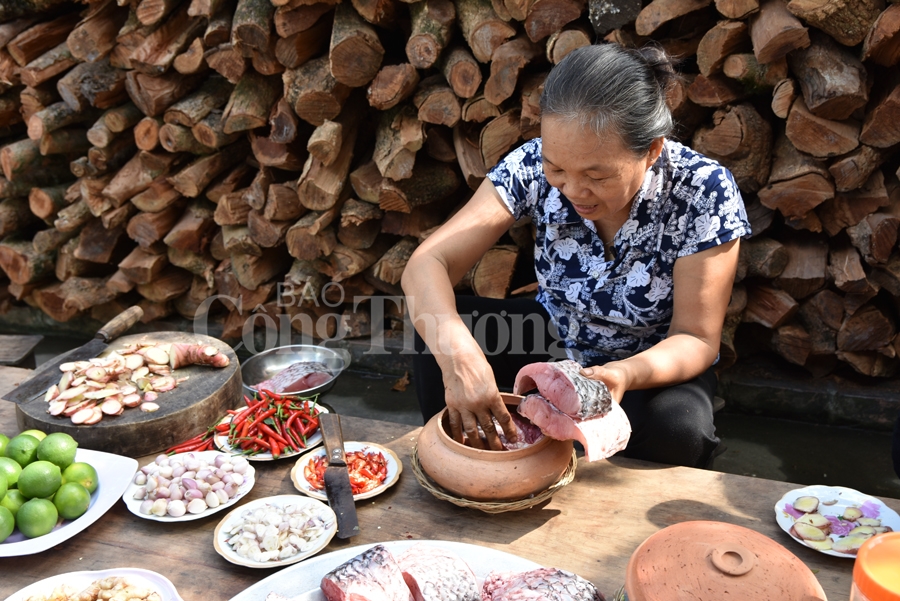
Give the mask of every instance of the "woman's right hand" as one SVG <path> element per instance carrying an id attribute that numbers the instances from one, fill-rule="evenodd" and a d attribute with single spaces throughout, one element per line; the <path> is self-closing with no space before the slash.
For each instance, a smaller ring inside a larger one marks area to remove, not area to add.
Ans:
<path id="1" fill-rule="evenodd" d="M 512 442 L 517 441 L 516 429 L 497 387 L 492 369 L 479 348 L 470 352 L 455 355 L 452 360 L 452 364 L 443 367 L 445 391 L 445 399 L 448 410 L 448 419 L 452 437 L 459 443 L 466 441 L 469 446 L 481 449 L 484 445 L 478 430 L 479 424 L 491 450 L 504 450 L 492 417 L 496 418 L 504 432 L 506 439 Z"/>

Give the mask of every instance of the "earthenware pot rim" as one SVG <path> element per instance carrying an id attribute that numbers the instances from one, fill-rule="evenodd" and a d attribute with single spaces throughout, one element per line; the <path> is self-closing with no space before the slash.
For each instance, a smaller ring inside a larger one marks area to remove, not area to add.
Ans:
<path id="1" fill-rule="evenodd" d="M 497 451 L 478 449 L 459 443 L 452 438 L 447 431 L 444 424 L 448 408 L 444 408 L 437 416 L 437 435 L 444 444 L 460 454 L 470 457 L 488 461 L 507 461 L 517 458 L 526 457 L 540 452 L 551 443 L 552 439 L 545 435 L 535 443 L 519 449 Z M 500 393 L 505 405 L 517 406 L 524 397 L 508 393 Z"/>

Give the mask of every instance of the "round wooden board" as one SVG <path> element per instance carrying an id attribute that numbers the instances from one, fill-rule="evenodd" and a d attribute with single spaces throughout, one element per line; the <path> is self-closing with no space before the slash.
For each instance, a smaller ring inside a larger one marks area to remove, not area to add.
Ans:
<path id="1" fill-rule="evenodd" d="M 150 413 L 143 412 L 136 408 L 128 408 L 119 416 L 105 416 L 98 424 L 88 426 L 73 424 L 69 417 L 55 417 L 46 413 L 47 405 L 42 398 L 17 406 L 17 421 L 21 430 L 36 428 L 48 433 L 65 432 L 74 437 L 83 448 L 109 452 L 135 457 L 156 453 L 198 434 L 225 415 L 227 409 L 234 408 L 242 399 L 241 378 L 238 358 L 230 346 L 215 338 L 183 332 L 158 332 L 154 333 L 124 336 L 113 341 L 105 352 L 121 349 L 129 344 L 148 341 L 157 341 L 163 343 L 200 343 L 214 346 L 229 357 L 231 363 L 224 368 L 194 365 L 178 369 L 173 375 L 177 378 L 189 377 L 173 390 L 159 394 L 157 402 L 160 410 Z"/>

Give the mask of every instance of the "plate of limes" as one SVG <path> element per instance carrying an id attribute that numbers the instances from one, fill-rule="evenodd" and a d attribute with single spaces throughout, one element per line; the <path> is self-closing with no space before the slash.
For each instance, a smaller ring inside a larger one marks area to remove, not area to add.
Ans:
<path id="1" fill-rule="evenodd" d="M 40 431 L 27 431 L 9 440 L 0 456 L 0 557 L 24 556 L 45 551 L 77 534 L 96 521 L 113 506 L 128 485 L 137 466 L 136 460 L 114 454 L 77 448 L 77 443 L 66 433 L 56 433 L 46 436 Z"/>

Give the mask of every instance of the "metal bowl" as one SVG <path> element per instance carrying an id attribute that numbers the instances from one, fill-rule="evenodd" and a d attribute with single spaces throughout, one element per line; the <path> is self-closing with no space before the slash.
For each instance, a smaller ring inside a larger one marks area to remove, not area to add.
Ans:
<path id="1" fill-rule="evenodd" d="M 334 349 L 315 345 L 291 345 L 271 349 L 255 355 L 246 361 L 242 362 L 241 373 L 244 393 L 251 397 L 257 392 L 255 385 L 270 378 L 296 362 L 318 362 L 324 364 L 332 374 L 331 379 L 320 385 L 306 390 L 288 393 L 283 396 L 299 398 L 326 392 L 332 388 L 338 376 L 350 365 L 351 356 L 348 350 L 338 348 Z"/>

